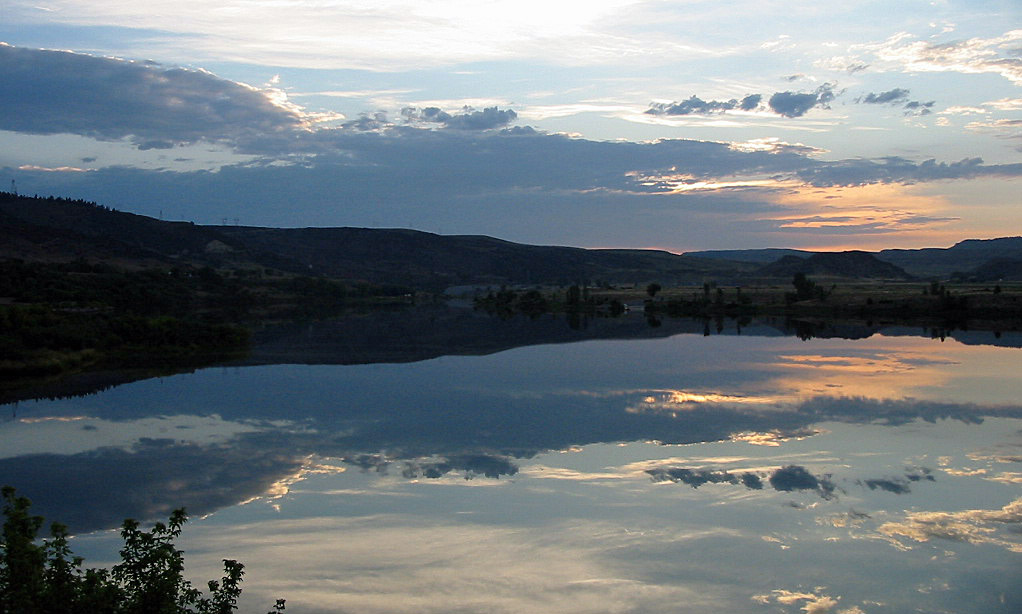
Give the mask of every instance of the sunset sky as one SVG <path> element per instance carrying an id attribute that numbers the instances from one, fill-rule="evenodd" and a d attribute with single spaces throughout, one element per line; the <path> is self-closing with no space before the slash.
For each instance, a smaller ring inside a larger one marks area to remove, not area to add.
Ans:
<path id="1" fill-rule="evenodd" d="M 785 247 L 824 249 L 948 246 L 962 239 L 1022 235 L 1022 5 L 1016 0 L 933 0 L 819 2 L 603 0 L 570 1 L 354 0 L 0 0 L 0 189 L 89 199 L 126 211 L 205 224 L 403 227 L 447 234 L 484 234 L 523 243 L 607 247 L 653 247 L 679 252 L 702 249 Z"/>

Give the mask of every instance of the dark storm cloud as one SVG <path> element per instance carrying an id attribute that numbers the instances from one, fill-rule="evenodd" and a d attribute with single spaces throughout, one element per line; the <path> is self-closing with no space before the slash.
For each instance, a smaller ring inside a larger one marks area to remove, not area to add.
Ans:
<path id="1" fill-rule="evenodd" d="M 801 117 L 815 107 L 829 108 L 828 104 L 835 99 L 834 84 L 825 83 L 811 93 L 791 92 L 793 91 L 779 92 L 772 95 L 768 102 L 768 107 L 776 113 L 789 118 Z"/>
<path id="2" fill-rule="evenodd" d="M 216 76 L 205 71 L 164 67 L 152 63 L 132 62 L 61 51 L 29 49 L 0 44 L 0 124 L 0 129 L 33 134 L 74 134 L 105 140 L 129 138 L 142 149 L 163 149 L 200 140 L 230 142 L 247 133 L 272 133 L 300 128 L 301 119 L 296 112 L 273 103 L 266 93 Z"/>
<path id="3" fill-rule="evenodd" d="M 758 107 L 762 98 L 760 94 L 750 94 L 740 100 L 732 99 L 725 101 L 705 101 L 694 95 L 688 99 L 681 102 L 665 103 L 651 103 L 650 108 L 645 111 L 645 114 L 677 116 L 695 114 L 705 114 L 720 113 L 730 110 L 738 109 L 745 111 L 751 111 Z"/>

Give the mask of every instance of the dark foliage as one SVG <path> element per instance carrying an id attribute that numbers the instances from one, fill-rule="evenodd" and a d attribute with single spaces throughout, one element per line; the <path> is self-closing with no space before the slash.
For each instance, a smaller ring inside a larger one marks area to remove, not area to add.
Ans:
<path id="1" fill-rule="evenodd" d="M 44 522 L 42 517 L 30 515 L 30 500 L 17 496 L 13 487 L 6 486 L 2 489 L 4 522 L 0 554 L 0 614 L 227 614 L 236 611 L 244 567 L 239 561 L 225 559 L 223 578 L 207 582 L 208 596 L 183 577 L 184 566 L 183 553 L 173 545 L 187 519 L 183 509 L 176 510 L 166 524 L 158 521 L 150 531 L 143 531 L 135 520 L 125 520 L 121 530 L 124 546 L 120 552 L 121 562 L 108 569 L 85 569 L 82 558 L 71 554 L 66 528 L 56 522 L 51 526 L 50 538 L 37 543 L 37 535 Z M 283 611 L 285 607 L 283 599 L 277 601 L 271 614 Z"/>

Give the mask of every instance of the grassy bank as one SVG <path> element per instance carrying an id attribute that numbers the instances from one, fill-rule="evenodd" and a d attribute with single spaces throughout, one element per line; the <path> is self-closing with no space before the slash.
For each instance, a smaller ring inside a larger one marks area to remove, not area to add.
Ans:
<path id="1" fill-rule="evenodd" d="M 248 348 L 250 327 L 271 321 L 324 316 L 354 304 L 407 301 L 404 288 L 382 287 L 361 283 L 348 284 L 330 279 L 291 275 L 260 268 L 217 270 L 206 267 L 122 267 L 84 262 L 44 263 L 9 260 L 0 262 L 0 376 L 6 378 L 48 378 L 86 369 L 190 364 L 208 355 L 238 356 Z"/>
<path id="2" fill-rule="evenodd" d="M 541 288 L 492 292 L 476 298 L 477 308 L 499 315 L 581 312 L 596 315 L 615 316 L 627 311 L 641 310 L 650 315 L 673 317 L 704 317 L 780 316 L 785 318 L 853 320 L 867 322 L 911 323 L 989 330 L 1022 330 L 1022 284 L 936 284 L 917 282 L 847 282 L 819 283 L 804 279 L 800 285 L 766 284 L 739 286 L 718 286 L 714 284 L 665 288 L 653 283 L 643 288 Z"/>

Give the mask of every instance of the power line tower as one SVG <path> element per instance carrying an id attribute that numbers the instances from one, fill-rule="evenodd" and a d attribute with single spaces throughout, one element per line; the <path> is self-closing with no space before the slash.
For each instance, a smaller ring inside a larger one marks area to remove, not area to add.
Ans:
<path id="1" fill-rule="evenodd" d="M 14 179 L 12 179 L 11 182 L 11 191 L 14 196 L 18 196 L 17 188 L 16 187 L 16 183 Z"/>

